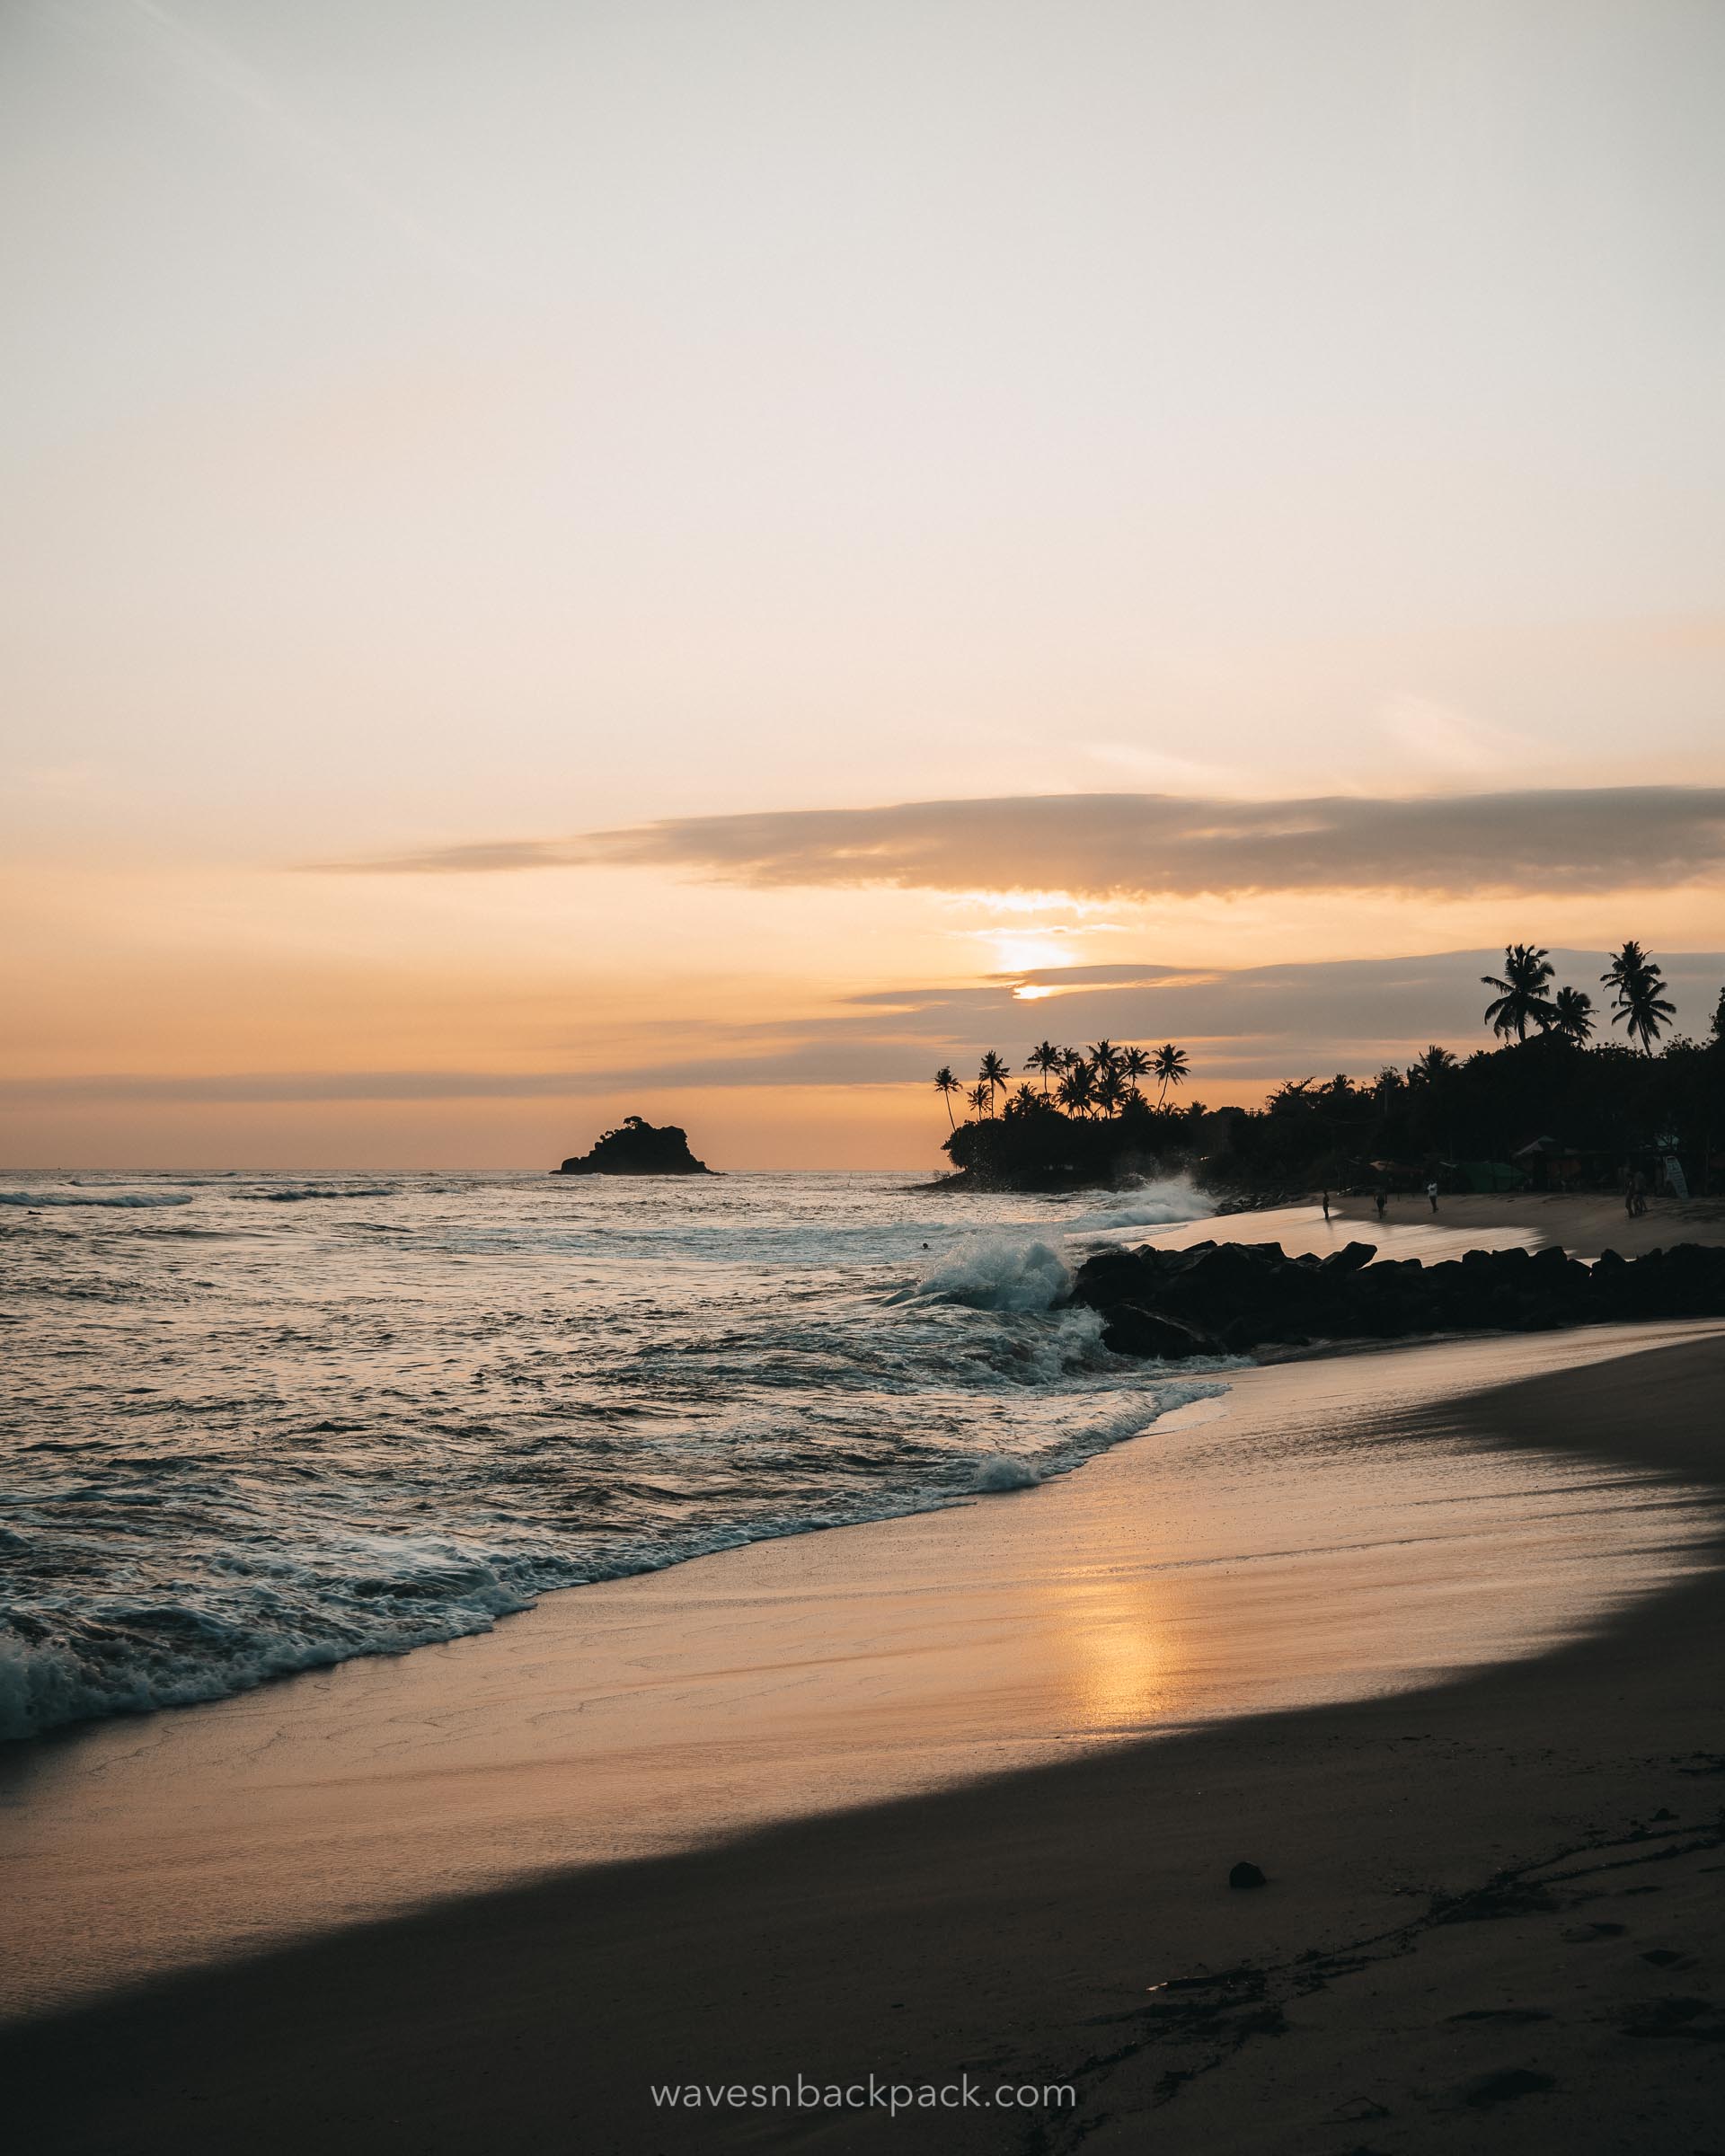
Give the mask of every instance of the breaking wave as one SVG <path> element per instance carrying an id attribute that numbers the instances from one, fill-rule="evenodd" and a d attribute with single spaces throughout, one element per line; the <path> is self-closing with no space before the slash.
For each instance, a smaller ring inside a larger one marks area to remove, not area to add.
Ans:
<path id="1" fill-rule="evenodd" d="M 1152 1228 L 1178 1224 L 1208 1216 L 1215 1212 L 1215 1202 L 1184 1177 L 1162 1180 L 1122 1195 L 1120 1203 L 1062 1223 L 1069 1234 L 1101 1234 L 1134 1228 Z"/>
<path id="2" fill-rule="evenodd" d="M 119 1224 L 122 1211 L 64 1212 L 56 1234 L 9 1237 L 19 1315 L 6 1330 L 13 1382 L 0 1398 L 0 1537 L 7 1597 L 0 1625 L 0 1736 L 26 1737 L 71 1721 L 217 1699 L 287 1674 L 482 1632 L 544 1595 L 766 1539 L 965 1504 L 1063 1474 L 1223 1384 L 1110 1355 L 1096 1312 L 1066 1306 L 1068 1233 L 1095 1233 L 1099 1216 L 998 1197 L 907 1207 L 899 1178 L 728 1178 L 695 1190 L 585 1178 L 578 1190 L 544 1178 L 267 1178 L 252 1174 L 141 1190 L 60 1178 L 49 1190 L 0 1193 L 7 1204 L 148 1210 L 199 1203 L 198 1228 Z M 254 1200 L 391 1196 L 387 1237 L 346 1207 L 290 1203 L 263 1228 Z M 1160 1214 L 1177 1200 L 1139 1191 L 1109 1213 Z M 217 1265 L 206 1235 L 240 1237 L 244 1263 Z"/>
<path id="3" fill-rule="evenodd" d="M 161 1192 L 141 1193 L 102 1193 L 91 1191 L 36 1193 L 26 1191 L 0 1191 L 0 1205 L 31 1207 L 95 1207 L 140 1209 L 181 1206 L 194 1203 L 196 1192 L 181 1196 Z"/>
<path id="4" fill-rule="evenodd" d="M 292 1550 L 269 1545 L 225 1551 L 198 1589 L 178 1577 L 150 1591 L 16 1608 L 0 1621 L 0 1740 L 23 1739 L 75 1721 L 204 1702 L 252 1690 L 273 1678 L 491 1631 L 500 1618 L 530 1610 L 545 1593 L 657 1569 L 751 1542 L 943 1508 L 981 1496 L 1030 1489 L 1146 1430 L 1165 1412 L 1225 1392 L 1225 1384 L 1185 1379 L 1112 1393 L 1100 1417 L 1066 1428 L 1039 1454 L 950 1455 L 909 1487 L 832 1490 L 792 1508 L 772 1504 L 747 1522 L 730 1520 L 624 1542 L 604 1551 L 563 1549 L 539 1536 L 511 1549 L 432 1536 L 330 1535 Z M 0 1549 L 28 1559 L 31 1538 L 0 1529 Z"/>
<path id="5" fill-rule="evenodd" d="M 925 1299 L 963 1305 L 975 1310 L 1007 1312 L 1045 1312 L 1070 1289 L 1073 1275 L 1064 1255 L 1051 1244 L 1004 1233 L 973 1238 L 942 1256 L 924 1270 L 916 1293 Z"/>
<path id="6" fill-rule="evenodd" d="M 1016 1490 L 1037 1486 L 1042 1480 L 1035 1469 L 1027 1462 L 1004 1455 L 993 1455 L 978 1462 L 973 1487 L 980 1493 L 995 1493 Z"/>
<path id="7" fill-rule="evenodd" d="M 243 1202 L 291 1203 L 324 1199 L 371 1198 L 394 1196 L 397 1187 L 392 1184 L 372 1185 L 325 1185 L 310 1184 L 278 1188 L 234 1192 L 234 1197 Z"/>

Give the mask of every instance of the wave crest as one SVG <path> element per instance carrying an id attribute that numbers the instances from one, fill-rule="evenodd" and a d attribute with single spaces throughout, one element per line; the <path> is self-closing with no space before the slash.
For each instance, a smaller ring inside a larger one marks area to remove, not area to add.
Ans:
<path id="1" fill-rule="evenodd" d="M 193 1195 L 178 1196 L 163 1193 L 122 1193 L 108 1194 L 36 1193 L 26 1191 L 0 1191 L 0 1205 L 31 1207 L 91 1206 L 126 1208 L 152 1208 L 182 1206 L 193 1203 Z"/>
<path id="2" fill-rule="evenodd" d="M 923 1270 L 916 1292 L 920 1297 L 986 1311 L 1020 1312 L 1047 1311 L 1069 1290 L 1074 1276 L 1062 1253 L 1049 1243 L 998 1234 L 971 1237 L 940 1256 Z"/>
<path id="3" fill-rule="evenodd" d="M 1069 1233 L 1102 1233 L 1138 1227 L 1150 1228 L 1177 1224 L 1209 1216 L 1215 1210 L 1215 1200 L 1197 1188 L 1188 1178 L 1162 1179 L 1123 1195 L 1120 1204 L 1064 1223 Z"/>

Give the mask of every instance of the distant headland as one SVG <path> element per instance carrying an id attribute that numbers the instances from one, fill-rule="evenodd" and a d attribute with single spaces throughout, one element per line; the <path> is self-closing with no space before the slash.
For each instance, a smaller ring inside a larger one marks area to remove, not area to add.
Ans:
<path id="1" fill-rule="evenodd" d="M 588 1154 L 566 1158 L 555 1172 L 567 1175 L 601 1174 L 638 1176 L 705 1175 L 713 1172 L 690 1153 L 686 1130 L 675 1126 L 655 1127 L 632 1114 L 617 1128 L 604 1133 Z"/>

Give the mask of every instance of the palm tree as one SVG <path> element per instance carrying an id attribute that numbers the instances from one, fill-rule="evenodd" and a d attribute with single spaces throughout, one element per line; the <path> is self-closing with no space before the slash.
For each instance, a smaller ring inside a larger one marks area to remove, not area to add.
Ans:
<path id="1" fill-rule="evenodd" d="M 986 1083 L 980 1082 L 968 1091 L 965 1096 L 969 1106 L 980 1116 L 988 1116 L 992 1109 L 992 1093 Z"/>
<path id="2" fill-rule="evenodd" d="M 1555 970 L 1545 949 L 1522 944 L 1505 947 L 1505 976 L 1481 976 L 1482 983 L 1499 992 L 1483 1013 L 1483 1021 L 1491 1025 L 1497 1035 L 1506 1039 L 1512 1032 L 1519 1042 L 1526 1040 L 1527 1025 L 1531 1021 L 1543 1030 L 1552 1022 L 1555 1012 L 1544 991 Z"/>
<path id="3" fill-rule="evenodd" d="M 1030 1051 L 1027 1060 L 1027 1067 L 1041 1072 L 1043 1094 L 1048 1092 L 1050 1075 L 1063 1067 L 1066 1051 L 1045 1038 Z"/>
<path id="4" fill-rule="evenodd" d="M 1675 1005 L 1660 993 L 1666 985 L 1661 968 L 1652 961 L 1639 943 L 1630 940 L 1614 956 L 1601 982 L 1614 989 L 1614 1023 L 1627 1021 L 1625 1029 L 1632 1042 L 1640 1038 L 1644 1052 L 1650 1055 L 1665 1022 L 1675 1015 Z"/>
<path id="5" fill-rule="evenodd" d="M 1057 1097 L 1062 1108 L 1071 1113 L 1086 1114 L 1093 1103 L 1093 1082 L 1091 1068 L 1082 1058 L 1076 1058 L 1067 1066 L 1057 1090 Z"/>
<path id="6" fill-rule="evenodd" d="M 1128 1082 L 1131 1094 L 1134 1098 L 1141 1098 L 1139 1082 L 1153 1074 L 1153 1060 L 1142 1047 L 1130 1047 L 1125 1052 L 1120 1067 L 1123 1074 Z"/>
<path id="7" fill-rule="evenodd" d="M 944 1100 L 948 1109 L 950 1126 L 956 1127 L 951 1104 L 951 1097 L 963 1090 L 950 1067 L 942 1065 L 936 1074 L 933 1082 L 935 1088 Z"/>
<path id="8" fill-rule="evenodd" d="M 1102 1039 L 1091 1046 L 1088 1054 L 1093 1071 L 1099 1078 L 1103 1072 L 1118 1069 L 1121 1060 L 1121 1051 L 1107 1039 Z"/>
<path id="9" fill-rule="evenodd" d="M 1594 1029 L 1593 1000 L 1586 992 L 1566 985 L 1558 990 L 1553 1004 L 1552 1031 L 1561 1038 L 1578 1045 L 1585 1042 Z"/>
<path id="10" fill-rule="evenodd" d="M 996 1052 L 991 1049 L 983 1056 L 978 1074 L 979 1079 L 987 1089 L 991 1109 L 995 1091 L 997 1087 L 1004 1091 L 1010 1074 L 1009 1069 Z"/>
<path id="11" fill-rule="evenodd" d="M 1120 1071 L 1110 1065 L 1099 1072 L 1093 1083 L 1093 1096 L 1098 1108 L 1104 1116 L 1110 1117 L 1116 1113 L 1126 1094 L 1127 1087 Z"/>
<path id="12" fill-rule="evenodd" d="M 1189 1060 L 1185 1052 L 1172 1043 L 1164 1043 L 1154 1055 L 1152 1068 L 1159 1086 L 1159 1105 L 1165 1103 L 1166 1091 L 1171 1085 L 1177 1087 L 1184 1083 L 1189 1074 Z"/>
<path id="13" fill-rule="evenodd" d="M 1428 1114 L 1446 1155 L 1453 1150 L 1450 1119 L 1448 1114 L 1451 1090 L 1446 1082 L 1457 1066 L 1456 1056 L 1438 1044 L 1432 1044 L 1409 1065 L 1410 1088 L 1430 1098 Z"/>

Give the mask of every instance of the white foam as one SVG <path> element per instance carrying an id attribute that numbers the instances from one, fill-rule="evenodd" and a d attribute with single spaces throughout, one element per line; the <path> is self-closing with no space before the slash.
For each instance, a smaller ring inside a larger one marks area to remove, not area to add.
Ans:
<path id="1" fill-rule="evenodd" d="M 1072 1273 L 1062 1253 L 1049 1243 L 1040 1240 L 1026 1241 L 1007 1233 L 971 1237 L 935 1259 L 921 1274 L 917 1293 L 926 1298 L 995 1312 L 1045 1312 L 1071 1287 Z"/>
<path id="2" fill-rule="evenodd" d="M 391 1655 L 492 1630 L 497 1618 L 534 1607 L 538 1592 L 490 1576 L 462 1592 L 392 1597 L 376 1615 L 328 1590 L 323 1609 L 304 1582 L 299 1607 L 287 1599 L 278 1613 L 249 1628 L 237 1610 L 217 1608 L 216 1596 L 195 1592 L 169 1613 L 177 1622 L 156 1635 L 140 1625 L 128 1640 L 121 1625 L 98 1621 L 88 1638 L 73 1630 L 62 1635 L 31 1639 L 0 1626 L 0 1741 L 28 1737 L 74 1721 L 202 1702 L 252 1690 L 274 1677 L 329 1666 L 358 1657 Z"/>
<path id="3" fill-rule="evenodd" d="M 959 1505 L 1049 1480 L 1137 1433 L 1194 1391 L 1104 1348 L 1100 1313 L 1064 1303 L 1092 1216 L 1080 1207 L 998 1197 L 907 1222 L 898 1185 L 806 1179 L 615 1197 L 499 1178 L 455 1209 L 441 1180 L 246 1176 L 190 1186 L 51 1175 L 46 1187 L 0 1193 L 11 1206 L 184 1207 L 202 1188 L 201 1221 L 234 1222 L 233 1199 L 398 1195 L 400 1211 L 433 1252 L 469 1267 L 454 1303 L 404 1283 L 358 1233 L 354 1208 L 288 1203 L 271 1223 L 256 1277 L 182 1279 L 162 1237 L 218 1232 L 179 1223 L 141 1237 L 67 1213 L 51 1235 L 10 1240 L 35 1289 L 28 1313 L 41 1403 L 32 1400 L 6 1513 L 7 1610 L 0 1617 L 0 1737 L 26 1737 L 70 1721 L 216 1699 L 288 1673 L 478 1632 L 543 1594 L 778 1536 Z M 275 1282 L 296 1312 L 281 1400 L 255 1399 L 251 1358 L 279 1351 Z M 1110 1201 L 1109 1220 L 1171 1217 L 1196 1195 L 1157 1186 Z M 146 1422 L 93 1415 L 119 1355 L 137 1377 Z M 423 1392 L 371 1367 L 375 1324 L 429 1373 Z M 596 1260 L 548 1297 L 541 1268 L 511 1262 L 534 1250 Z M 554 1373 L 558 1415 L 517 1398 L 516 1368 Z M 159 1327 L 159 1308 L 198 1296 L 184 1326 Z M 457 1402 L 433 1368 L 470 1366 Z M 66 1475 L 82 1478 L 79 1502 L 63 1503 Z"/>
<path id="4" fill-rule="evenodd" d="M 1124 1196 L 1121 1204 L 1064 1223 L 1069 1233 L 1101 1233 L 1131 1228 L 1172 1225 L 1207 1217 L 1215 1212 L 1215 1198 L 1199 1190 L 1188 1177 L 1158 1180 Z"/>
<path id="5" fill-rule="evenodd" d="M 980 1493 L 994 1493 L 1017 1490 L 1036 1486 L 1042 1479 L 1029 1462 L 1004 1455 L 992 1455 L 978 1462 L 974 1474 L 974 1489 Z"/>
<path id="6" fill-rule="evenodd" d="M 128 1208 L 151 1208 L 185 1206 L 193 1202 L 193 1195 L 178 1196 L 163 1193 L 124 1193 L 95 1195 L 18 1191 L 0 1191 L 0 1205 L 32 1207 L 93 1206 Z"/>

